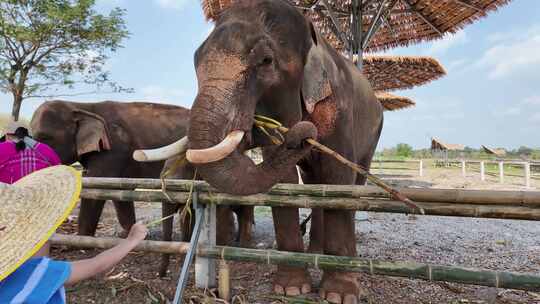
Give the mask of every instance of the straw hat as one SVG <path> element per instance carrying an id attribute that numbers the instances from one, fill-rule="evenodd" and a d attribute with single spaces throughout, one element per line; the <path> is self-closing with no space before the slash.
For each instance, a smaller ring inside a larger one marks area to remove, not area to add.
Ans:
<path id="1" fill-rule="evenodd" d="M 81 189 L 81 174 L 72 168 L 67 166 L 53 166 L 35 172 L 24 177 L 12 185 L 0 184 L 0 282 L 40 249 L 67 217 L 78 201 Z"/>

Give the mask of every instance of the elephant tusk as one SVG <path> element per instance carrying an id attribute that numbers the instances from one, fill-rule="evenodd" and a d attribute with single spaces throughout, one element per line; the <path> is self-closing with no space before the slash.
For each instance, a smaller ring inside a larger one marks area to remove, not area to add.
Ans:
<path id="1" fill-rule="evenodd" d="M 154 149 L 140 150 L 135 150 L 133 153 L 133 157 L 136 161 L 143 162 L 149 162 L 165 160 L 173 156 L 183 153 L 187 150 L 188 144 L 188 140 L 187 135 L 179 140 L 169 145 L 162 147 Z"/>
<path id="2" fill-rule="evenodd" d="M 231 154 L 242 140 L 245 133 L 246 132 L 237 130 L 232 132 L 227 135 L 225 139 L 218 144 L 212 147 L 204 149 L 187 149 L 186 156 L 187 160 L 191 163 L 197 164 L 201 164 L 213 162 L 218 161 L 226 157 Z"/>

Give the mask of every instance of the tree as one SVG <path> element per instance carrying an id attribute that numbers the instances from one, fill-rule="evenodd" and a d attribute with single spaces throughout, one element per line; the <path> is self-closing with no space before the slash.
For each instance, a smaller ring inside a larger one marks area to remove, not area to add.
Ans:
<path id="1" fill-rule="evenodd" d="M 108 86 L 115 92 L 132 90 L 123 88 L 110 80 L 108 72 L 103 69 L 108 52 L 114 52 L 121 47 L 121 41 L 129 36 L 123 17 L 125 11 L 119 8 L 113 9 L 107 16 L 96 13 L 93 9 L 96 0 L 0 0 L 0 91 L 13 95 L 13 104 L 12 117 L 17 120 L 22 102 L 25 98 L 40 97 L 69 96 L 87 94 L 98 91 L 104 86 Z M 91 86 L 94 91 L 60 95 L 59 90 L 66 87 L 72 89 L 78 86 Z"/>
<path id="2" fill-rule="evenodd" d="M 412 150 L 413 150 L 411 146 L 407 144 L 403 143 L 399 143 L 396 147 L 396 151 L 398 156 L 401 157 L 410 157 L 412 154 Z"/>

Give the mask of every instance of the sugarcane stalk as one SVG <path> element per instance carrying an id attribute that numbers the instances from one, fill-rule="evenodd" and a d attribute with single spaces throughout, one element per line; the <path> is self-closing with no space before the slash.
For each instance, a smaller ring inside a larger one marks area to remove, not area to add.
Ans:
<path id="1" fill-rule="evenodd" d="M 403 213 L 410 213 L 410 208 L 398 201 L 387 199 L 377 199 L 365 197 L 357 198 L 302 196 L 296 196 L 261 194 L 246 196 L 240 196 L 218 193 L 212 194 L 201 192 L 199 196 L 199 201 L 204 204 L 214 203 L 218 205 L 234 205 L 280 207 L 318 208 L 356 210 L 378 212 Z M 417 202 L 425 211 L 427 215 L 494 218 L 529 220 L 540 220 L 540 208 L 524 206 L 490 205 L 455 203 L 425 202 Z M 80 197 L 97 200 L 138 201 L 170 203 L 160 191 L 107 190 L 97 189 L 83 189 Z M 189 194 L 185 192 L 178 192 L 170 191 L 169 194 L 175 203 L 184 204 Z"/>
<path id="2" fill-rule="evenodd" d="M 366 273 L 373 275 L 383 275 L 412 278 L 434 281 L 442 281 L 493 287 L 534 291 L 540 291 L 540 275 L 529 273 L 503 272 L 461 267 L 425 264 L 413 262 L 383 261 L 353 257 L 336 256 L 267 250 L 263 250 L 216 246 L 211 248 L 198 248 L 198 255 L 212 258 L 246 262 L 251 262 L 271 264 L 277 264 L 301 267 L 313 267 L 327 270 Z"/>
<path id="3" fill-rule="evenodd" d="M 399 188 L 399 191 L 414 201 L 456 203 L 481 204 L 495 204 L 519 206 L 540 206 L 540 191 L 506 190 L 486 190 L 452 189 L 406 188 Z M 371 186 L 347 185 L 289 184 L 277 184 L 267 192 L 272 195 L 283 195 L 296 196 L 300 195 L 320 197 L 365 198 L 391 198 L 386 191 L 381 191 L 379 187 Z M 117 189 L 132 190 L 137 188 L 144 189 L 161 189 L 160 180 L 153 179 L 84 177 L 83 182 L 83 189 Z M 198 181 L 184 180 L 166 180 L 167 189 L 171 191 L 189 192 L 192 185 L 197 191 L 202 192 L 217 191 L 203 181 Z"/>
<path id="4" fill-rule="evenodd" d="M 389 193 L 394 198 L 402 202 L 412 209 L 417 211 L 421 214 L 425 214 L 424 210 L 414 203 L 408 198 L 398 191 L 387 185 L 383 181 L 371 174 L 368 170 L 357 164 L 350 161 L 338 153 L 324 145 L 309 137 L 306 141 L 322 152 L 330 155 L 340 162 L 351 168 L 353 170 L 365 176 L 373 183 Z M 256 115 L 255 125 L 264 128 L 276 129 L 284 134 L 290 130 L 282 125 L 278 122 L 272 119 L 262 116 Z"/>

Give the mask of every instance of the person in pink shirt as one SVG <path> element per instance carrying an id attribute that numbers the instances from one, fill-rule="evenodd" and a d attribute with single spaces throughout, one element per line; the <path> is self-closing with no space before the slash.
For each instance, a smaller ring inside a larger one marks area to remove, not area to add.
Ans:
<path id="1" fill-rule="evenodd" d="M 61 164 L 60 158 L 51 147 L 43 143 L 38 142 L 31 137 L 27 128 L 23 126 L 20 122 L 12 121 L 4 128 L 4 141 L 0 143 L 0 182 L 10 184 L 12 184 L 23 177 L 35 171 L 52 166 Z"/>

